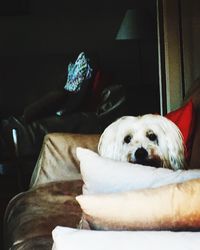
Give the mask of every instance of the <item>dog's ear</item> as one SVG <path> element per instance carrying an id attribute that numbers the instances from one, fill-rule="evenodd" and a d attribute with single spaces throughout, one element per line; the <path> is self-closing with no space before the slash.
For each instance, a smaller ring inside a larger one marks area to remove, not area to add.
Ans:
<path id="1" fill-rule="evenodd" d="M 119 160 L 121 159 L 120 150 L 122 145 L 121 144 L 120 138 L 121 136 L 121 130 L 123 127 L 124 121 L 131 118 L 127 117 L 129 116 L 125 116 L 118 119 L 114 122 L 112 123 L 105 129 L 100 138 L 98 146 L 98 152 L 101 156 L 115 160 Z"/>
<path id="2" fill-rule="evenodd" d="M 170 165 L 173 170 L 184 169 L 185 167 L 185 159 L 184 154 L 182 149 L 180 147 L 179 149 L 174 147 L 170 149 L 170 147 L 168 147 L 169 151 L 168 149 L 169 161 Z"/>
<path id="3" fill-rule="evenodd" d="M 100 138 L 98 145 L 98 153 L 102 156 L 108 158 L 110 158 L 115 159 L 114 155 L 116 150 L 116 135 L 114 127 L 114 125 L 112 124 L 105 129 Z"/>
<path id="4" fill-rule="evenodd" d="M 168 151 L 168 156 L 165 163 L 167 165 L 163 167 L 169 167 L 175 170 L 181 169 L 185 168 L 186 164 L 185 159 L 185 149 L 182 135 L 179 129 L 174 123 L 170 121 L 165 129 L 167 132 L 166 136 L 165 134 L 167 146 L 166 150 Z"/>
<path id="5" fill-rule="evenodd" d="M 122 153 L 123 140 L 125 132 L 131 128 L 136 120 L 138 120 L 138 118 L 137 117 L 129 116 L 123 116 L 112 123 L 105 129 L 100 138 L 98 146 L 98 151 L 101 156 L 115 160 L 122 160 L 122 158 L 127 157 Z"/>

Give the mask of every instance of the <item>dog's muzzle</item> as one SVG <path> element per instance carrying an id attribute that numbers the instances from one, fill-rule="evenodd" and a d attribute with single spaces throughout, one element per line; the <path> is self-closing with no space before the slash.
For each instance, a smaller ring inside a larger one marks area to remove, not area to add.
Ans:
<path id="1" fill-rule="evenodd" d="M 148 153 L 146 149 L 142 147 L 140 148 L 138 148 L 135 152 L 135 160 L 138 162 L 146 160 L 148 157 Z"/>
<path id="2" fill-rule="evenodd" d="M 134 153 L 129 154 L 129 158 L 128 156 L 129 160 L 128 161 L 132 163 L 136 163 L 144 165 L 147 165 L 147 161 L 149 160 L 148 153 L 146 149 L 142 147 L 138 148 Z"/>
<path id="3" fill-rule="evenodd" d="M 161 161 L 159 157 L 155 157 L 151 158 L 153 157 L 150 158 L 148 152 L 145 148 L 142 147 L 138 148 L 135 152 L 133 156 L 132 154 L 129 158 L 129 162 L 134 163 L 140 164 L 143 165 L 157 167 L 161 167 L 162 165 Z"/>

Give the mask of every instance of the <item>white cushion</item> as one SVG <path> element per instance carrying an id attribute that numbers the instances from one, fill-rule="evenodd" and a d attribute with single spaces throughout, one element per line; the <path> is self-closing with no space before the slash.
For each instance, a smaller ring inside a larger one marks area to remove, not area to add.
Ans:
<path id="1" fill-rule="evenodd" d="M 78 250 L 123 250 L 150 250 L 148 249 L 158 250 L 162 249 L 163 250 L 197 250 L 200 243 L 200 232 L 179 232 L 161 231 L 157 232 L 153 231 L 149 232 L 143 231 L 139 232 L 123 231 L 96 231 L 84 230 L 68 228 L 58 226 L 53 230 L 52 234 L 54 242 L 52 250 L 65 250 L 69 249 Z"/>
<path id="2" fill-rule="evenodd" d="M 128 191 L 137 189 L 150 188 L 154 188 L 169 184 L 175 183 L 179 183 L 188 180 L 193 179 L 200 178 L 200 170 L 180 170 L 174 171 L 169 169 L 150 167 L 152 166 L 146 166 L 124 162 L 116 161 L 109 159 L 104 158 L 100 156 L 96 153 L 88 149 L 78 147 L 76 151 L 78 158 L 80 162 L 80 169 L 82 177 L 84 182 L 83 191 L 84 194 L 107 193 L 112 193 L 124 191 Z"/>

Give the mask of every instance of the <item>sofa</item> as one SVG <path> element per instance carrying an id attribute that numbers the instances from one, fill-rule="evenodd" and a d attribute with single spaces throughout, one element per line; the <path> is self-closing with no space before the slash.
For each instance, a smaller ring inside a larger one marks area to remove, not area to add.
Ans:
<path id="1" fill-rule="evenodd" d="M 5 212 L 4 227 L 4 237 L 5 249 L 51 249 L 52 243 L 51 233 L 57 224 L 64 226 L 75 227 L 77 226 L 81 217 L 81 211 L 75 200 L 75 196 L 81 193 L 82 183 L 78 169 L 78 160 L 75 153 L 75 149 L 78 145 L 95 150 L 97 150 L 97 146 L 99 135 L 85 135 L 61 133 L 53 133 L 45 136 L 43 146 L 34 171 L 33 173 L 29 190 L 19 194 L 11 200 Z M 66 164 L 69 166 L 66 168 Z"/>
<path id="2" fill-rule="evenodd" d="M 76 196 L 82 193 L 83 180 L 80 171 L 80 163 L 76 153 L 77 146 L 97 152 L 97 147 L 100 135 L 98 134 L 89 135 L 66 133 L 52 133 L 45 136 L 42 148 L 31 178 L 30 185 L 28 190 L 17 195 L 10 201 L 7 207 L 4 218 L 4 244 L 5 250 L 8 249 L 51 249 L 53 244 L 52 231 L 57 226 L 72 228 L 76 228 L 80 226 L 80 222 L 82 218 L 82 210 L 77 201 Z M 195 116 L 195 122 L 192 133 L 192 139 L 190 143 L 191 156 L 188 164 L 190 169 L 196 169 L 200 168 L 199 148 L 200 144 L 200 116 L 199 103 L 200 93 L 199 89 L 194 88 L 188 96 L 193 100 Z"/>

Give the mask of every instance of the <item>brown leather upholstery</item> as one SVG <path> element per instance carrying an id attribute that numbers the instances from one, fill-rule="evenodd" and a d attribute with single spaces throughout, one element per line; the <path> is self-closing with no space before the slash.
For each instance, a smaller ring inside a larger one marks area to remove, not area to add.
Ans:
<path id="1" fill-rule="evenodd" d="M 74 197 L 78 194 L 80 194 L 82 189 L 82 180 L 77 180 L 75 181 L 64 181 L 49 183 L 20 194 L 13 198 L 9 204 L 5 215 L 4 226 L 5 237 L 4 238 L 5 249 L 43 249 L 51 249 L 52 244 L 51 231 L 58 225 L 72 227 L 77 227 L 81 217 L 81 210 Z M 41 245 L 41 248 L 36 248 L 36 244 Z"/>
<path id="2" fill-rule="evenodd" d="M 46 136 L 43 145 L 35 170 L 32 177 L 32 181 L 30 190 L 20 194 L 13 198 L 10 202 L 5 213 L 4 222 L 4 241 L 5 249 L 50 249 L 52 244 L 51 232 L 56 225 L 60 225 L 72 227 L 77 227 L 80 220 L 81 214 L 80 208 L 77 203 L 74 197 L 81 193 L 82 189 L 82 182 L 78 176 L 79 164 L 75 152 L 76 147 L 79 146 L 89 148 L 96 151 L 99 138 L 99 135 L 90 135 L 70 134 L 54 133 Z"/>

